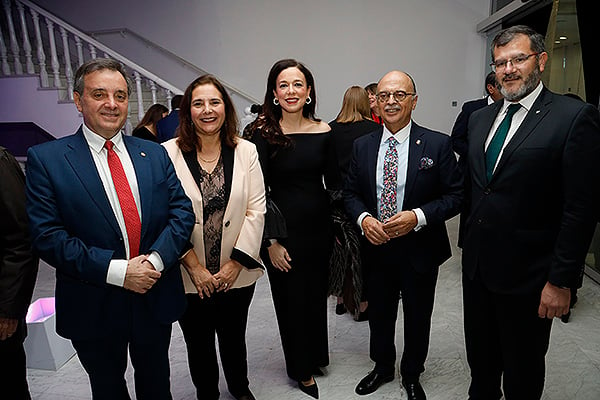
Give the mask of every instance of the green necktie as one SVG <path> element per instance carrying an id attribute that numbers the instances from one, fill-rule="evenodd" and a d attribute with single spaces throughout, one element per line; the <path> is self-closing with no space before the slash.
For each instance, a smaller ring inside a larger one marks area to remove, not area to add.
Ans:
<path id="1" fill-rule="evenodd" d="M 513 115 L 520 109 L 521 105 L 517 103 L 509 105 L 505 116 L 498 127 L 489 145 L 485 154 L 486 168 L 487 180 L 490 181 L 494 170 L 495 165 L 504 143 L 510 127 Z"/>

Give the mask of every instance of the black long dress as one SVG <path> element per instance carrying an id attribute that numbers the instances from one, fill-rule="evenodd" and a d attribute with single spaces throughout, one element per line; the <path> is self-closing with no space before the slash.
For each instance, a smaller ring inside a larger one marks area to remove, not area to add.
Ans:
<path id="1" fill-rule="evenodd" d="M 258 131 L 252 138 L 257 147 L 266 182 L 273 200 L 280 209 L 286 220 L 288 237 L 277 239 L 288 251 L 292 269 L 288 272 L 282 272 L 271 265 L 267 249 L 263 247 L 261 257 L 266 265 L 283 348 L 288 376 L 295 380 L 307 381 L 317 368 L 328 365 L 327 298 L 328 263 L 331 253 L 333 237 L 328 193 L 324 186 L 324 181 L 333 188 L 339 187 L 338 169 L 332 151 L 329 132 L 287 134 L 292 141 L 292 146 L 285 148 L 268 144 Z"/>

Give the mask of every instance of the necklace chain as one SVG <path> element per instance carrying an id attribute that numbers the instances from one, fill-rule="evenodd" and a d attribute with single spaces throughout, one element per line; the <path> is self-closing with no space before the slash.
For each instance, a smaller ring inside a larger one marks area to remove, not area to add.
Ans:
<path id="1" fill-rule="evenodd" d="M 220 156 L 220 154 L 218 153 L 215 158 L 211 160 L 207 160 L 201 157 L 199 153 L 198 156 L 198 158 L 202 161 L 204 161 L 206 163 L 211 163 L 217 160 Z"/>

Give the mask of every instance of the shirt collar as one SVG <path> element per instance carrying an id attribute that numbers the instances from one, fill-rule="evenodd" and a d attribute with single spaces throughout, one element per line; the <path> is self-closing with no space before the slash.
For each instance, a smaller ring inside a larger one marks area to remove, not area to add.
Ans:
<path id="1" fill-rule="evenodd" d="M 98 154 L 100 154 L 104 147 L 106 139 L 99 135 L 95 133 L 84 124 L 83 123 L 82 127 L 83 134 L 90 148 Z M 110 139 L 113 143 L 118 152 L 124 151 L 124 145 L 121 130 Z"/>
<path id="2" fill-rule="evenodd" d="M 543 86 L 542 82 L 540 81 L 535 89 L 530 93 L 518 102 L 527 112 L 530 110 L 533 104 L 538 97 L 542 90 Z M 502 109 L 502 113 L 504 113 L 510 104 L 514 104 L 505 99 Z M 513 103 L 516 104 L 517 102 Z"/>
<path id="3" fill-rule="evenodd" d="M 390 137 L 393 137 L 400 143 L 404 142 L 409 137 L 412 125 L 412 120 L 409 120 L 409 123 L 403 128 L 394 134 L 392 134 L 390 130 L 385 126 L 385 123 L 383 126 L 383 133 L 382 142 L 386 142 Z"/>

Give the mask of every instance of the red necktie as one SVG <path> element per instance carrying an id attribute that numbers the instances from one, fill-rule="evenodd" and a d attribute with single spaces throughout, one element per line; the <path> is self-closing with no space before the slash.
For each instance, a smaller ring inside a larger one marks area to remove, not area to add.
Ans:
<path id="1" fill-rule="evenodd" d="M 124 219 L 129 241 L 130 259 L 139 254 L 139 250 L 141 235 L 141 222 L 137 207 L 128 181 L 120 159 L 113 149 L 114 144 L 109 140 L 104 143 L 108 153 L 107 159 L 112 178 L 117 194 Z"/>

